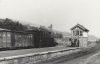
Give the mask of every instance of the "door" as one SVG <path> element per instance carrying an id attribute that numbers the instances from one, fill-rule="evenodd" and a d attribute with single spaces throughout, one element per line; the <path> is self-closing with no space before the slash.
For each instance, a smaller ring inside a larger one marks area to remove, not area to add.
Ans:
<path id="1" fill-rule="evenodd" d="M 2 32 L 0 32 L 0 48 L 2 48 Z"/>
<path id="2" fill-rule="evenodd" d="M 80 42 L 78 38 L 77 47 L 79 47 L 79 42 Z"/>
<path id="3" fill-rule="evenodd" d="M 7 36 L 6 32 L 3 32 L 3 47 L 6 48 L 7 46 L 7 37 L 5 36 Z"/>
<path id="4" fill-rule="evenodd" d="M 75 44 L 76 47 L 79 47 L 79 39 L 76 39 Z"/>

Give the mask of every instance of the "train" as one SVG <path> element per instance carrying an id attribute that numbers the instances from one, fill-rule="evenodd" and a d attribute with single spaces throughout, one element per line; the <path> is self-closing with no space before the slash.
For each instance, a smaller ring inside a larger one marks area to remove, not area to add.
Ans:
<path id="1" fill-rule="evenodd" d="M 54 40 L 55 39 L 51 36 L 51 32 L 47 30 L 42 29 L 34 30 L 20 31 L 10 31 L 12 30 L 4 29 L 0 28 L 0 49 L 15 49 L 20 48 L 18 49 L 23 48 L 35 48 L 50 47 L 58 45 L 57 44 Z"/>

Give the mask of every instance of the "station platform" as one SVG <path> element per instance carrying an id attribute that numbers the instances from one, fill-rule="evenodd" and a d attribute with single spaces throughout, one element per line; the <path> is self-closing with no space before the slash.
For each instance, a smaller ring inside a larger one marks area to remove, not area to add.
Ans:
<path id="1" fill-rule="evenodd" d="M 36 48 L 26 49 L 14 50 L 1 51 L 0 52 L 0 58 L 5 57 L 15 56 L 20 55 L 29 54 L 34 53 L 38 53 L 45 52 L 58 50 L 63 49 L 72 49 L 77 47 L 47 47 L 45 48 Z"/>

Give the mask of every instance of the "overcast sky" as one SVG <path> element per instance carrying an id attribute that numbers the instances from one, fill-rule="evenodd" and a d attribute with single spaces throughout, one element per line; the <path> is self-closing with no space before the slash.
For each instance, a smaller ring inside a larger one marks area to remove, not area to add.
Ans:
<path id="1" fill-rule="evenodd" d="M 53 24 L 53 29 L 60 30 L 58 31 L 63 31 L 70 32 L 70 28 L 77 24 L 77 22 L 85 27 L 90 30 L 89 34 L 90 34 L 100 37 L 100 0 L 0 0 L 0 18 L 8 18 L 16 20 L 20 20 L 33 23 L 36 24 L 47 26 L 50 26 L 48 25 Z"/>

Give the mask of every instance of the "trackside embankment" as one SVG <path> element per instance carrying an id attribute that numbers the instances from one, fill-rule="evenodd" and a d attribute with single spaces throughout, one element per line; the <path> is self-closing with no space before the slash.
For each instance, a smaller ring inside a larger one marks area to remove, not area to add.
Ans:
<path id="1" fill-rule="evenodd" d="M 78 63 L 81 64 L 100 64 L 100 52 L 96 54 L 95 54 L 92 56 L 91 56 L 83 61 L 83 62 Z"/>

